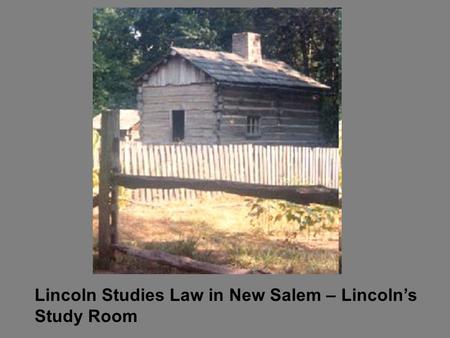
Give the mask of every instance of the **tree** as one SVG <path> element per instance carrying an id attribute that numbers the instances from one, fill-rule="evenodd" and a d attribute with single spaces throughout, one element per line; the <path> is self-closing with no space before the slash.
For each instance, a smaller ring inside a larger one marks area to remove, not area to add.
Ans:
<path id="1" fill-rule="evenodd" d="M 341 110 L 341 10 L 337 8 L 297 8 L 281 9 L 259 8 L 253 11 L 255 29 L 263 35 L 263 52 L 267 58 L 281 59 L 300 71 L 332 87 L 328 96 L 322 98 L 322 126 L 331 144 L 337 145 L 337 138 L 339 114 Z"/>
<path id="2" fill-rule="evenodd" d="M 100 8 L 93 11 L 93 105 L 95 114 L 107 108 L 121 107 L 125 105 L 134 106 L 134 82 L 132 76 L 132 70 L 134 65 L 139 62 L 136 58 L 136 53 L 137 41 L 135 38 L 132 27 L 134 19 L 127 10 L 108 8 Z"/>

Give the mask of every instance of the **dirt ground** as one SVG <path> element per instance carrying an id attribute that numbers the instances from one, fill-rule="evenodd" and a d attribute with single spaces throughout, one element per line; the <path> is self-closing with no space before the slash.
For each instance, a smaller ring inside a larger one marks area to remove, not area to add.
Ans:
<path id="1" fill-rule="evenodd" d="M 309 231 L 298 232 L 294 224 L 283 225 L 263 224 L 256 226 L 250 222 L 248 199 L 233 195 L 225 195 L 220 197 L 191 201 L 155 203 L 150 206 L 130 204 L 120 208 L 119 219 L 119 238 L 121 243 L 132 245 L 147 249 L 158 249 L 175 254 L 189 257 L 203 261 L 239 267 L 265 270 L 274 273 L 314 274 L 337 273 L 338 267 L 338 231 L 324 231 L 314 234 Z M 170 268 L 147 263 L 118 254 L 117 260 L 112 272 L 119 273 L 183 273 Z M 95 261 L 98 224 L 98 212 L 94 208 L 93 221 L 94 259 L 94 269 L 96 273 L 103 273 L 95 269 Z"/>

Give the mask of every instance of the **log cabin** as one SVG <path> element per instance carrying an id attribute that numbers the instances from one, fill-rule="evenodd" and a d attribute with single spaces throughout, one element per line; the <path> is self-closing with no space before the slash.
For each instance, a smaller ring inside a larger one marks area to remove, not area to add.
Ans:
<path id="1" fill-rule="evenodd" d="M 309 146 L 319 146 L 325 144 L 325 138 L 320 126 L 320 96 L 324 94 L 331 88 L 297 71 L 282 61 L 267 60 L 262 57 L 260 34 L 245 32 L 232 34 L 232 53 L 227 52 L 171 47 L 169 54 L 147 70 L 137 80 L 138 89 L 137 100 L 141 119 L 140 132 L 141 142 L 149 144 L 234 144 L 238 143 L 269 144 L 283 144 Z"/>

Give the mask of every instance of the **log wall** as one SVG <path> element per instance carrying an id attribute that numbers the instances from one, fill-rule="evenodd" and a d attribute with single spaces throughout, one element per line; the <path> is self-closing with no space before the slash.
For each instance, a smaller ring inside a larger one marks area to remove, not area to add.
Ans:
<path id="1" fill-rule="evenodd" d="M 215 85 L 211 83 L 197 83 L 188 85 L 170 85 L 159 87 L 145 85 L 142 88 L 141 127 L 140 133 L 142 142 L 149 144 L 168 144 L 172 143 L 172 125 L 171 116 L 173 110 L 185 110 L 185 138 L 183 143 L 206 144 L 217 143 L 217 137 L 215 132 L 216 126 L 216 116 L 214 109 L 216 101 L 215 90 Z"/>
<path id="2" fill-rule="evenodd" d="M 242 143 L 265 144 L 286 144 L 310 146 L 318 146 L 326 143 L 320 128 L 319 98 L 314 99 L 312 94 L 276 90 L 224 87 L 218 90 L 218 98 L 220 114 L 220 119 L 218 135 L 221 144 Z M 259 138 L 247 138 L 247 119 L 248 115 L 260 116 L 260 127 L 261 133 Z"/>
<path id="3" fill-rule="evenodd" d="M 264 144 L 279 144 L 309 146 L 323 146 L 326 142 L 320 127 L 319 98 L 310 92 L 302 92 L 285 89 L 275 89 L 244 87 L 216 84 L 208 75 L 181 58 L 172 56 L 167 62 L 156 67 L 151 74 L 147 75 L 138 89 L 137 101 L 141 117 L 140 137 L 142 142 L 148 144 L 173 144 L 171 115 L 173 110 L 185 110 L 185 138 L 182 143 L 189 144 L 237 144 L 241 143 Z M 260 116 L 260 137 L 247 137 L 247 116 Z"/>

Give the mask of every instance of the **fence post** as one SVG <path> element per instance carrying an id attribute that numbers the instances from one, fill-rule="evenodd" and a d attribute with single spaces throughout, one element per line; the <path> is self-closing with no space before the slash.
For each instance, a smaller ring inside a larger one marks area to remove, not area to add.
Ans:
<path id="1" fill-rule="evenodd" d="M 113 134 L 111 160 L 112 162 L 112 168 L 111 170 L 113 174 L 120 173 L 120 110 L 115 110 L 111 112 L 112 116 L 112 132 Z M 118 197 L 118 186 L 111 181 L 111 244 L 118 244 L 118 214 L 119 210 Z"/>
<path id="2" fill-rule="evenodd" d="M 113 250 L 111 246 L 111 235 L 112 231 L 111 226 L 111 207 L 110 200 L 111 178 L 112 169 L 113 165 L 112 156 L 114 132 L 114 127 L 118 122 L 118 111 L 102 111 L 101 126 L 101 145 L 100 162 L 99 185 L 99 231 L 98 235 L 99 257 L 99 268 L 104 269 L 109 269 L 113 256 Z"/>

